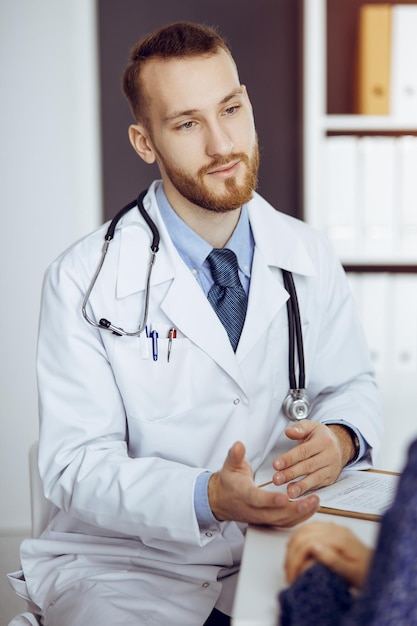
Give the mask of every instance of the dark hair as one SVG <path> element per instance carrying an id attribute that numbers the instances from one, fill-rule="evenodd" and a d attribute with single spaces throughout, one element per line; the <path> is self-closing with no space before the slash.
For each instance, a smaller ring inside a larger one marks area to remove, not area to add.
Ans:
<path id="1" fill-rule="evenodd" d="M 164 59 L 194 57 L 193 56 L 214 54 L 222 49 L 231 54 L 230 49 L 224 38 L 220 36 L 214 28 L 203 25 L 184 22 L 178 22 L 164 27 L 156 31 L 137 42 L 130 52 L 129 62 L 122 75 L 122 89 L 128 101 L 135 119 L 147 125 L 146 112 L 146 98 L 140 83 L 140 73 L 142 68 L 147 61 L 154 58 Z"/>

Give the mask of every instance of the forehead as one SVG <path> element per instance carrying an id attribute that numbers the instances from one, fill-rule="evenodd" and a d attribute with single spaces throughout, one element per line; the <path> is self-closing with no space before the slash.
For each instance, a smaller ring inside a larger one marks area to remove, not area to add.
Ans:
<path id="1" fill-rule="evenodd" d="M 239 78 L 235 63 L 229 54 L 225 50 L 220 50 L 214 54 L 180 59 L 151 59 L 143 68 L 141 78 L 149 108 L 150 118 L 154 115 L 169 117 L 178 112 L 191 110 L 202 111 L 221 102 L 226 96 L 239 86 Z"/>

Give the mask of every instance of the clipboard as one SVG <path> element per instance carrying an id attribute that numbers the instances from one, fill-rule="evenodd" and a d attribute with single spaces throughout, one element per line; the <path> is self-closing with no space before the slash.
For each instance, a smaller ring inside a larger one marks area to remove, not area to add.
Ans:
<path id="1" fill-rule="evenodd" d="M 383 514 L 375 514 L 356 511 L 352 511 L 340 508 L 335 508 L 323 506 L 319 506 L 318 512 L 332 515 L 366 520 L 370 521 L 379 522 Z M 367 470 L 356 470 L 359 472 L 366 472 L 376 474 L 388 475 L 393 476 L 399 477 L 401 473 L 383 470 L 373 469 L 369 469 Z M 389 507 L 389 503 L 387 507 Z"/>
<path id="2" fill-rule="evenodd" d="M 401 473 L 376 469 L 360 470 L 353 470 L 344 470 L 338 480 L 331 485 L 309 492 L 310 493 L 316 493 L 320 498 L 320 494 L 328 493 L 331 491 L 337 493 L 339 487 L 342 493 L 341 487 L 343 479 L 353 477 L 358 478 L 359 476 L 369 474 L 399 477 Z M 317 512 L 332 515 L 366 520 L 370 521 L 379 522 L 383 513 L 368 512 L 363 510 L 355 510 L 347 509 L 342 506 L 329 506 L 321 505 Z M 385 494 L 386 498 L 384 513 L 391 504 L 397 490 L 398 480 L 394 483 L 390 484 L 386 493 L 383 491 L 380 495 L 383 500 Z M 270 481 L 257 486 L 263 488 L 273 484 L 273 481 Z M 286 489 L 286 485 L 281 486 Z M 360 486 L 355 488 L 359 490 Z M 304 494 L 303 497 L 308 494 Z"/>

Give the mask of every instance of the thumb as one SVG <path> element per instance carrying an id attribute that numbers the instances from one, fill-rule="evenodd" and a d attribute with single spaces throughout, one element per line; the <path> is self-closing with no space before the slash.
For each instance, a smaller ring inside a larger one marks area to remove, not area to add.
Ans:
<path id="1" fill-rule="evenodd" d="M 244 462 L 245 456 L 245 451 L 246 453 L 245 447 L 243 443 L 238 441 L 233 444 L 228 453 L 225 464 L 231 469 L 236 469 L 241 468 Z"/>
<path id="2" fill-rule="evenodd" d="M 285 432 L 286 436 L 290 439 L 295 440 L 301 440 L 305 438 L 315 427 L 314 423 L 307 419 L 299 420 L 296 424 L 288 426 Z"/>

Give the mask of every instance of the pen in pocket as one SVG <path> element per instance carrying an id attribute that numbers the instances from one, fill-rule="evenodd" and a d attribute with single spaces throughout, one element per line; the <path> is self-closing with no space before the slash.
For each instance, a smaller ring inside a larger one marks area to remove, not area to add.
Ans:
<path id="1" fill-rule="evenodd" d="M 150 334 L 151 336 L 152 342 L 152 346 L 153 360 L 156 361 L 158 360 L 158 333 L 156 330 L 152 330 Z"/>
<path id="2" fill-rule="evenodd" d="M 170 329 L 168 333 L 168 346 L 167 357 L 167 361 L 170 362 L 171 353 L 172 349 L 172 345 L 173 339 L 175 339 L 177 335 L 177 332 L 175 328 L 170 328 Z"/>

